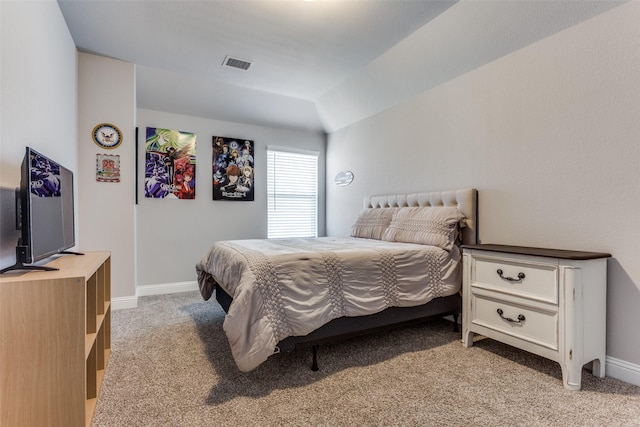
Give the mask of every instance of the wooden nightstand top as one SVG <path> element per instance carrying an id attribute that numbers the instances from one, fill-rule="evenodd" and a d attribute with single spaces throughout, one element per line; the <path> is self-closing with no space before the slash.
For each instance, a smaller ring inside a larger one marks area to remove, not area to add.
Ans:
<path id="1" fill-rule="evenodd" d="M 575 260 L 587 260 L 612 257 L 609 253 L 579 251 L 558 249 L 542 248 L 515 246 L 494 244 L 477 244 L 473 245 L 462 245 L 461 248 L 466 249 L 473 249 L 516 254 L 537 256 Z"/>

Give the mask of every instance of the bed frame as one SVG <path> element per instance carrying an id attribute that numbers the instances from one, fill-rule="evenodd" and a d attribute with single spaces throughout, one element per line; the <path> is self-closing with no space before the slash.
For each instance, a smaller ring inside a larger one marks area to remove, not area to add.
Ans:
<path id="1" fill-rule="evenodd" d="M 299 346 L 311 347 L 313 359 L 311 369 L 318 370 L 317 355 L 318 346 L 367 334 L 376 333 L 395 328 L 417 324 L 433 318 L 452 315 L 454 319 L 454 331 L 459 333 L 458 320 L 462 305 L 460 293 L 449 296 L 437 298 L 423 305 L 412 307 L 391 307 L 381 312 L 365 316 L 337 318 L 304 336 L 295 336 L 286 338 L 277 344 L 280 352 L 290 352 Z M 457 207 L 465 216 L 465 226 L 462 230 L 462 244 L 478 244 L 478 192 L 474 189 L 463 189 L 446 191 L 391 195 L 372 196 L 365 198 L 364 208 L 409 207 L 450 206 Z M 216 286 L 215 296 L 224 311 L 228 312 L 232 299 L 221 286 Z"/>

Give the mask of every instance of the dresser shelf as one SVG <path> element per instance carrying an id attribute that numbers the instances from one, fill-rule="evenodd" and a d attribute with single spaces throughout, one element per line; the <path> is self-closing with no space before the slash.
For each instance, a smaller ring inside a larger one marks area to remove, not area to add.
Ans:
<path id="1" fill-rule="evenodd" d="M 14 272 L 0 276 L 0 426 L 44 426 L 80 427 L 90 425 L 110 353 L 111 343 L 111 269 L 110 252 L 90 252 L 83 255 L 63 255 L 46 265 L 60 269 L 51 271 Z"/>

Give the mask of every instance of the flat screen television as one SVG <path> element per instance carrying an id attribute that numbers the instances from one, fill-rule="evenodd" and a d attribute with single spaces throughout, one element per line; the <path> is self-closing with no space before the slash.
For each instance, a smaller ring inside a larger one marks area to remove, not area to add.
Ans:
<path id="1" fill-rule="evenodd" d="M 12 270 L 51 270 L 55 268 L 31 264 L 54 255 L 63 253 L 78 254 L 65 251 L 75 245 L 74 214 L 74 190 L 73 173 L 62 165 L 27 146 L 21 167 L 20 187 L 16 191 L 16 227 L 21 230 L 21 235 L 16 248 L 16 264 L 0 271 L 2 273 Z"/>

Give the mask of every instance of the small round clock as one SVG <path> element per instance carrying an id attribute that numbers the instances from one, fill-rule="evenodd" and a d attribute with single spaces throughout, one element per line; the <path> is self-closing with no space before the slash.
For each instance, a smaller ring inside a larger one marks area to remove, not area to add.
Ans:
<path id="1" fill-rule="evenodd" d="M 122 142 L 122 133 L 118 127 L 112 124 L 106 123 L 102 123 L 94 127 L 92 134 L 93 141 L 102 148 L 109 149 L 113 149 L 118 147 Z"/>

